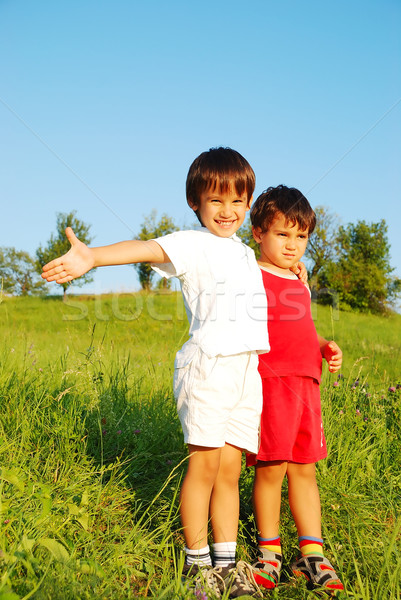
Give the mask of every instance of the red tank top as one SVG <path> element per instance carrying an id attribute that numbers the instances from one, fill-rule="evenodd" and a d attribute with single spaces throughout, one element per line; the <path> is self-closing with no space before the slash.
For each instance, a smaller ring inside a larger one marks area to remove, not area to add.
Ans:
<path id="1" fill-rule="evenodd" d="M 262 377 L 295 375 L 313 377 L 320 383 L 322 362 L 320 348 L 314 323 L 312 319 L 310 295 L 308 288 L 299 280 L 287 279 L 261 269 L 268 302 L 268 329 L 271 349 L 269 353 L 259 355 L 259 371 Z"/>

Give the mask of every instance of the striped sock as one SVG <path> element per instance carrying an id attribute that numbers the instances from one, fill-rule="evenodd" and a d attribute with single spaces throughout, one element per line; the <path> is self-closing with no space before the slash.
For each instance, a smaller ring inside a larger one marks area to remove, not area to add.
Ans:
<path id="1" fill-rule="evenodd" d="M 319 555 L 324 556 L 323 551 L 323 539 L 309 536 L 301 536 L 297 539 L 299 540 L 300 549 L 302 556 L 313 555 Z"/>
<path id="2" fill-rule="evenodd" d="M 209 545 L 207 545 L 203 548 L 195 549 L 190 549 L 186 547 L 184 548 L 185 552 L 185 564 L 188 565 L 196 564 L 200 566 L 208 565 L 212 565 Z"/>
<path id="3" fill-rule="evenodd" d="M 277 553 L 281 554 L 281 543 L 280 536 L 279 536 L 275 538 L 264 538 L 260 536 L 258 536 L 258 548 L 263 554 L 263 549 L 268 550 Z"/>
<path id="4" fill-rule="evenodd" d="M 277 586 L 281 567 L 282 559 L 281 543 L 280 536 L 273 538 L 263 538 L 258 535 L 258 557 L 257 570 L 254 574 L 256 582 L 261 586 L 267 589 L 273 589 Z"/>
<path id="5" fill-rule="evenodd" d="M 214 567 L 225 567 L 230 564 L 235 563 L 236 547 L 237 543 L 235 542 L 222 542 L 213 544 Z"/>

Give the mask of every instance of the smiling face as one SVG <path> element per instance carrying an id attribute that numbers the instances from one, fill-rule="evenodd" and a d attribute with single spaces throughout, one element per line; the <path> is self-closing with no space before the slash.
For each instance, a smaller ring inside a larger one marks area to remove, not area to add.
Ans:
<path id="1" fill-rule="evenodd" d="M 214 190 L 209 189 L 200 194 L 200 204 L 190 203 L 191 208 L 197 212 L 203 226 L 207 228 L 212 233 L 220 237 L 230 237 L 237 231 L 244 221 L 247 212 L 250 208 L 251 201 L 248 202 L 247 193 L 245 192 L 240 196 L 233 187 L 225 192 L 221 192 L 218 188 Z"/>
<path id="2" fill-rule="evenodd" d="M 253 234 L 256 242 L 259 244 L 261 253 L 259 264 L 267 267 L 280 274 L 289 273 L 289 269 L 300 260 L 305 251 L 308 239 L 308 230 L 300 230 L 298 224 L 287 221 L 283 214 L 279 213 L 273 221 L 267 231 L 263 231 L 259 228 L 253 228 Z"/>

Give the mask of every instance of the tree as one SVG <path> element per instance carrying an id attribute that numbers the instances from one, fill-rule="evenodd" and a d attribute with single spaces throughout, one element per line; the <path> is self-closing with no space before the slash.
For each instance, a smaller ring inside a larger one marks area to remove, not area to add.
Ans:
<path id="1" fill-rule="evenodd" d="M 252 230 L 252 226 L 251 222 L 248 217 L 240 228 L 237 233 L 241 240 L 245 244 L 253 249 L 257 258 L 260 256 L 260 251 L 259 246 L 253 237 Z"/>
<path id="2" fill-rule="evenodd" d="M 391 275 L 394 270 L 390 265 L 390 247 L 387 236 L 387 226 L 385 220 L 369 224 L 364 221 L 359 221 L 355 224 L 349 224 L 345 227 L 340 226 L 336 239 L 335 248 L 336 258 L 325 263 L 318 272 L 318 287 L 333 290 L 338 294 L 340 302 L 348 306 L 359 310 L 380 313 L 386 312 L 401 292 L 401 280 Z"/>
<path id="3" fill-rule="evenodd" d="M 45 282 L 36 272 L 36 262 L 26 251 L 19 251 L 12 247 L 4 247 L 0 249 L 0 289 L 7 293 L 24 296 L 29 295 L 37 295 L 43 293 L 45 289 Z"/>
<path id="4" fill-rule="evenodd" d="M 337 215 L 330 212 L 328 208 L 323 206 L 317 206 L 315 210 L 316 216 L 316 226 L 314 231 L 309 238 L 305 254 L 305 259 L 310 260 L 312 265 L 308 273 L 309 278 L 313 283 L 320 270 L 328 263 L 335 261 L 336 257 L 336 244 L 338 232 L 340 226 L 340 222 Z"/>
<path id="5" fill-rule="evenodd" d="M 41 273 L 43 265 L 64 254 L 70 249 L 70 244 L 65 234 L 66 227 L 71 227 L 79 239 L 84 243 L 88 245 L 91 243 L 92 239 L 89 234 L 90 226 L 79 220 L 76 216 L 76 210 L 69 213 L 57 213 L 56 231 L 55 235 L 52 234 L 45 247 L 40 246 L 36 251 L 37 263 L 37 270 Z M 72 284 L 81 286 L 92 281 L 94 276 L 87 274 L 77 280 L 62 284 L 64 294 L 63 295 L 65 300 L 68 287 Z"/>
<path id="6" fill-rule="evenodd" d="M 149 215 L 145 219 L 142 225 L 139 233 L 136 239 L 143 240 L 148 240 L 163 236 L 178 230 L 178 228 L 170 217 L 165 214 L 163 214 L 158 222 L 156 222 L 157 212 L 154 208 Z M 139 280 L 143 290 L 150 290 L 154 273 L 149 263 L 139 263 L 134 265 L 138 273 Z M 169 288 L 169 282 L 164 278 L 162 288 Z"/>

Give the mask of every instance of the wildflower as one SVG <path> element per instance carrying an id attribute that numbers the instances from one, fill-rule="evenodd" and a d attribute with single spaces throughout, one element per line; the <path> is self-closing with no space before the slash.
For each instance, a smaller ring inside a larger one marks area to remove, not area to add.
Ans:
<path id="1" fill-rule="evenodd" d="M 137 429 L 133 430 L 133 433 L 136 434 L 140 434 L 141 432 L 141 430 L 140 429 Z"/>
<path id="2" fill-rule="evenodd" d="M 106 436 L 107 432 L 107 430 L 102 430 L 102 435 L 105 436 Z"/>
<path id="3" fill-rule="evenodd" d="M 337 379 L 339 380 L 344 379 L 344 375 L 340 373 L 339 372 Z"/>
<path id="4" fill-rule="evenodd" d="M 357 416 L 361 415 L 361 413 L 359 409 L 356 409 L 356 415 L 359 415 Z"/>
<path id="5" fill-rule="evenodd" d="M 15 352 L 15 349 L 13 348 L 12 347 L 10 351 L 11 353 Z"/>
<path id="6" fill-rule="evenodd" d="M 339 382 L 337 381 L 336 380 L 333 384 L 334 387 L 338 387 L 339 386 Z"/>
<path id="7" fill-rule="evenodd" d="M 401 389 L 401 385 L 399 382 L 396 386 L 397 391 L 399 389 Z"/>
<path id="8" fill-rule="evenodd" d="M 356 386 L 354 385 L 350 388 L 353 390 L 357 389 L 356 388 Z"/>
<path id="9" fill-rule="evenodd" d="M 43 372 L 43 369 L 41 368 L 37 369 L 40 371 L 38 372 Z"/>
<path id="10" fill-rule="evenodd" d="M 107 422 L 106 417 L 105 419 L 104 416 L 101 420 L 101 422 L 104 426 Z"/>
<path id="11" fill-rule="evenodd" d="M 388 388 L 388 390 L 390 393 L 394 393 L 396 391 L 396 387 L 392 386 Z"/>
<path id="12" fill-rule="evenodd" d="M 117 435 L 121 435 L 122 432 L 123 431 L 119 430 L 115 433 L 117 433 Z"/>
<path id="13" fill-rule="evenodd" d="M 364 422 L 368 422 L 368 417 L 364 417 Z"/>
<path id="14" fill-rule="evenodd" d="M 10 519 L 5 519 L 3 522 L 3 524 L 6 524 L 10 523 Z"/>
<path id="15" fill-rule="evenodd" d="M 174 462 L 170 459 L 168 459 L 167 461 L 166 459 L 166 464 L 169 465 L 170 465 Z"/>
<path id="16" fill-rule="evenodd" d="M 355 380 L 353 385 L 356 387 L 359 386 L 359 379 L 357 379 Z"/>
<path id="17" fill-rule="evenodd" d="M 340 415 L 344 414 L 344 412 L 345 411 L 341 410 L 339 412 Z"/>

